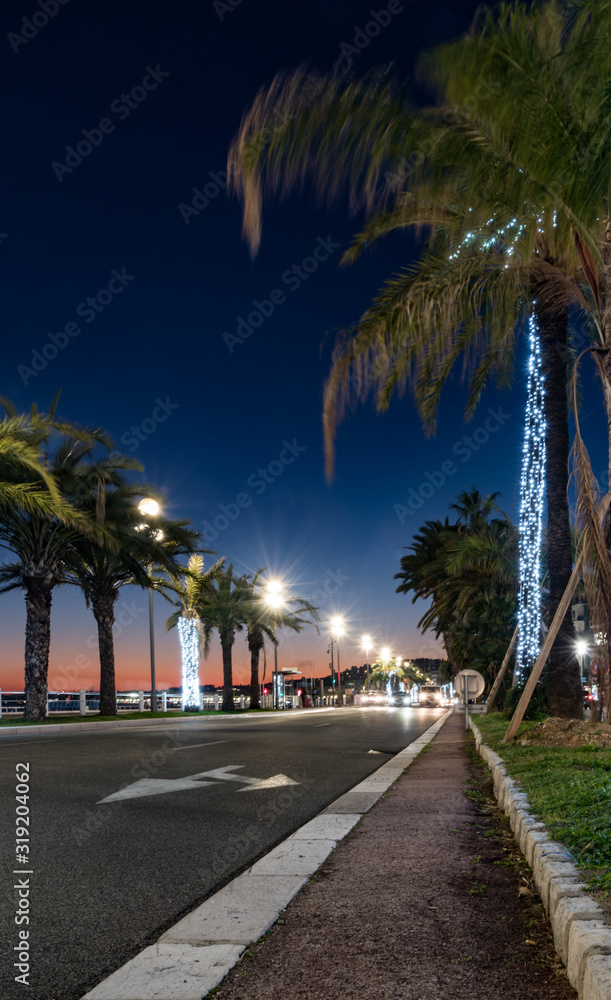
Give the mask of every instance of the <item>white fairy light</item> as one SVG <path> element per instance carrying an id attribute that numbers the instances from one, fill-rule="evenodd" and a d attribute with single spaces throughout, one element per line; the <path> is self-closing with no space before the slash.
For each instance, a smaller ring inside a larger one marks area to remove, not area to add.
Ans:
<path id="1" fill-rule="evenodd" d="M 540 561 L 542 530 L 543 504 L 545 485 L 545 455 L 544 381 L 542 373 L 539 333 L 535 318 L 531 316 L 529 320 L 529 341 L 530 351 L 528 371 L 528 389 L 520 487 L 519 564 L 518 637 L 516 656 L 515 678 L 518 683 L 526 679 L 539 655 L 541 630 L 541 604 Z"/>
<path id="2" fill-rule="evenodd" d="M 182 710 L 199 709 L 200 705 L 199 662 L 199 651 L 200 633 L 199 622 L 196 617 L 182 615 L 178 621 L 177 628 L 181 648 L 182 670 Z"/>

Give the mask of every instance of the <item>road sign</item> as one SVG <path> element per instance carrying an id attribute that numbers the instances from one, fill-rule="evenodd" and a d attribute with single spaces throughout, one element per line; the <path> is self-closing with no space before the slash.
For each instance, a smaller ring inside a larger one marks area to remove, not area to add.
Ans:
<path id="1" fill-rule="evenodd" d="M 193 775 L 175 779 L 159 779 L 145 778 L 125 787 L 96 803 L 101 804 L 126 799 L 143 797 L 196 788 L 217 784 L 216 781 L 200 780 L 206 778 L 212 778 L 222 781 L 243 783 L 244 787 L 235 790 L 240 792 L 267 789 L 300 784 L 284 774 L 278 774 L 266 779 L 254 778 L 231 773 L 245 765 L 229 765 Z"/>
<path id="2" fill-rule="evenodd" d="M 482 675 L 477 671 L 468 669 L 459 672 L 453 681 L 455 690 L 462 696 L 465 707 L 465 729 L 469 729 L 469 698 L 476 698 L 483 693 L 485 686 L 485 681 Z"/>
<path id="3" fill-rule="evenodd" d="M 475 698 L 480 696 L 483 692 L 485 688 L 485 681 L 482 675 L 477 671 L 471 669 L 467 669 L 459 672 L 453 680 L 454 687 L 461 697 L 465 697 L 465 685 L 467 685 L 466 690 L 469 698 Z"/>

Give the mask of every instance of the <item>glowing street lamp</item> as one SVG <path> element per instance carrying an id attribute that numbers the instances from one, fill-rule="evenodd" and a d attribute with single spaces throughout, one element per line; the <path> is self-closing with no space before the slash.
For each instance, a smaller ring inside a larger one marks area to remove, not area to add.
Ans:
<path id="1" fill-rule="evenodd" d="M 380 652 L 381 659 L 383 663 L 388 662 L 391 658 L 391 652 L 389 647 L 383 647 Z"/>
<path id="2" fill-rule="evenodd" d="M 579 661 L 581 678 L 583 679 L 584 669 L 584 663 L 585 657 L 588 653 L 589 649 L 589 642 L 585 639 L 578 639 L 575 645 L 577 654 Z"/>
<path id="3" fill-rule="evenodd" d="M 278 581 L 268 581 L 265 586 L 263 599 L 266 605 L 275 610 L 279 610 L 283 607 L 285 599 L 282 584 Z M 279 708 L 278 675 L 277 641 L 274 644 L 274 665 L 273 688 L 273 708 Z"/>
<path id="4" fill-rule="evenodd" d="M 148 587 L 149 611 L 149 630 L 150 652 L 151 688 L 151 695 L 150 708 L 151 712 L 157 712 L 157 703 L 155 669 L 154 621 L 153 612 L 153 587 Z M 143 498 L 138 505 L 138 509 L 145 519 L 145 526 L 151 527 L 147 519 L 154 518 L 161 513 L 161 508 L 157 501 L 152 498 Z M 159 529 L 154 536 L 157 540 L 163 539 L 163 533 Z"/>
<path id="5" fill-rule="evenodd" d="M 341 680 L 340 653 L 339 638 L 345 634 L 344 622 L 341 617 L 335 616 L 330 620 L 331 630 L 331 643 L 332 663 L 333 661 L 333 645 L 335 641 L 337 649 L 337 666 L 338 688 L 338 707 L 342 706 Z"/>
<path id="6" fill-rule="evenodd" d="M 366 689 L 369 690 L 369 652 L 372 647 L 372 640 L 370 634 L 362 635 L 361 644 L 365 651 L 366 655 Z"/>

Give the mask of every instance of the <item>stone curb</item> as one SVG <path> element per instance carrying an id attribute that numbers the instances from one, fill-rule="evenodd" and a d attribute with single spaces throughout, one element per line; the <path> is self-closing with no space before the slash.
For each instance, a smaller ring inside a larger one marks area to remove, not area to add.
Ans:
<path id="1" fill-rule="evenodd" d="M 567 849 L 551 840 L 545 826 L 529 813 L 527 797 L 507 774 L 502 758 L 483 742 L 480 730 L 470 717 L 469 722 L 474 734 L 477 751 L 492 771 L 495 795 L 499 804 L 509 818 L 512 830 L 521 850 L 532 869 L 534 878 L 552 927 L 555 948 L 566 968 L 569 981 L 578 993 L 580 1000 L 611 1000 L 611 928 L 604 921 L 604 913 L 594 899 L 586 894 L 580 873 Z"/>
<path id="2" fill-rule="evenodd" d="M 81 1000 L 201 1000 L 220 983 L 248 947 L 264 935 L 276 921 L 282 911 L 314 874 L 336 847 L 436 735 L 452 712 L 446 713 L 415 741 L 312 819 L 163 934 L 155 944 L 145 949 L 85 995 Z"/>
<path id="3" fill-rule="evenodd" d="M 234 715 L 220 713 L 216 715 L 199 715 L 183 717 L 178 714 L 174 717 L 170 716 L 164 718 L 98 721 L 92 718 L 90 722 L 74 723 L 54 723 L 44 725 L 0 727 L 0 742 L 3 735 L 40 735 L 45 733 L 94 732 L 101 730 L 146 726 L 171 725 L 177 722 L 184 724 L 205 721 L 215 721 L 216 719 L 233 720 L 264 718 L 270 717 L 267 713 L 259 715 L 247 713 Z M 283 714 L 282 718 L 291 717 L 304 714 L 329 712 L 337 710 L 331 706 L 313 709 L 293 709 Z M 279 713 L 272 717 L 281 717 Z"/>

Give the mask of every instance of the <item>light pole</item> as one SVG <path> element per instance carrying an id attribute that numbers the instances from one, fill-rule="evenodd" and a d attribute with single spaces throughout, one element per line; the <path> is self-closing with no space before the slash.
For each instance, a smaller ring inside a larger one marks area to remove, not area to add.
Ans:
<path id="1" fill-rule="evenodd" d="M 366 689 L 368 692 L 369 686 L 369 652 L 372 647 L 372 643 L 371 636 L 367 634 L 363 636 L 361 642 L 366 654 Z"/>
<path id="2" fill-rule="evenodd" d="M 283 606 L 284 602 L 284 597 L 282 585 L 279 581 L 269 581 L 265 586 L 265 593 L 264 600 L 268 607 L 279 611 Z M 278 687 L 278 668 L 277 645 L 277 626 L 276 628 L 276 641 L 274 644 L 274 665 L 273 688 L 273 709 L 279 708 Z"/>
<path id="3" fill-rule="evenodd" d="M 341 680 L 340 651 L 339 639 L 345 633 L 343 619 L 336 615 L 331 621 L 332 632 L 331 639 L 331 648 L 333 652 L 333 641 L 335 641 L 337 648 L 337 661 L 338 693 L 338 707 L 342 706 Z"/>
<path id="4" fill-rule="evenodd" d="M 149 586 L 148 590 L 149 612 L 149 632 L 150 654 L 151 688 L 151 694 L 150 709 L 152 713 L 157 711 L 156 681 L 155 674 L 155 655 L 154 632 L 153 595 L 153 588 Z M 148 498 L 143 498 L 138 505 L 139 512 L 145 517 L 151 518 L 157 516 L 160 512 L 160 506 L 154 499 Z M 162 533 L 157 531 L 156 538 L 162 538 Z M 150 528 L 149 522 L 145 521 L 146 526 Z"/>

